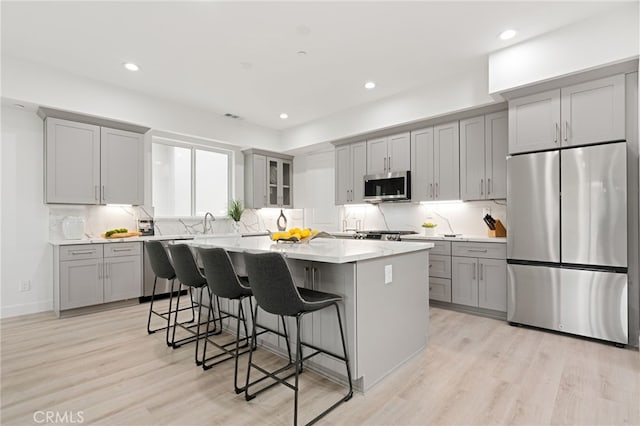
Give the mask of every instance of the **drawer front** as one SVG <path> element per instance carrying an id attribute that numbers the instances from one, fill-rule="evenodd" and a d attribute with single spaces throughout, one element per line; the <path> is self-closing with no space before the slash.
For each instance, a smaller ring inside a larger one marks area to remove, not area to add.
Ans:
<path id="1" fill-rule="evenodd" d="M 447 279 L 437 278 L 433 278 L 429 277 L 429 299 L 434 300 L 451 303 L 451 280 Z"/>
<path id="2" fill-rule="evenodd" d="M 77 260 L 90 259 L 103 258 L 103 244 L 83 244 L 81 245 L 76 245 L 60 246 L 59 251 L 59 261 Z"/>
<path id="3" fill-rule="evenodd" d="M 432 277 L 447 278 L 451 278 L 451 257 L 442 255 L 429 255 L 429 276 Z"/>
<path id="4" fill-rule="evenodd" d="M 434 247 L 430 250 L 430 254 L 443 255 L 451 255 L 451 242 L 449 241 L 444 241 L 432 240 L 428 242 L 434 243 Z"/>
<path id="5" fill-rule="evenodd" d="M 135 255 L 139 255 L 142 253 L 141 244 L 143 243 L 137 242 L 131 243 L 113 243 L 105 244 L 104 257 L 113 257 Z"/>
<path id="6" fill-rule="evenodd" d="M 463 242 L 453 242 L 452 247 L 452 255 L 456 256 L 501 259 L 506 259 L 506 244 L 502 243 L 485 243 Z"/>

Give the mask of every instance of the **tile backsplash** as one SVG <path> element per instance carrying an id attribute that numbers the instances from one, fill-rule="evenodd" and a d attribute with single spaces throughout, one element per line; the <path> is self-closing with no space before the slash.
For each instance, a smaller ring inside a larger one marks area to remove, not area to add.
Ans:
<path id="1" fill-rule="evenodd" d="M 49 240 L 59 240 L 64 239 L 62 224 L 65 217 L 69 216 L 82 217 L 85 222 L 85 238 L 98 238 L 107 230 L 117 228 L 126 228 L 133 231 L 138 229 L 138 219 L 145 219 L 152 216 L 143 207 L 127 206 L 97 206 L 75 205 L 50 205 L 49 212 Z M 239 232 L 244 233 L 259 232 L 267 230 L 277 231 L 277 220 L 280 214 L 280 209 L 245 209 L 239 224 Z M 201 234 L 205 231 L 203 218 L 186 218 L 182 219 L 170 218 L 156 218 L 154 222 L 154 228 L 155 235 L 170 235 Z M 283 213 L 287 219 L 287 228 L 304 226 L 303 209 L 284 209 Z M 232 220 L 228 218 L 219 218 L 212 222 L 213 233 L 234 233 L 234 225 Z"/>

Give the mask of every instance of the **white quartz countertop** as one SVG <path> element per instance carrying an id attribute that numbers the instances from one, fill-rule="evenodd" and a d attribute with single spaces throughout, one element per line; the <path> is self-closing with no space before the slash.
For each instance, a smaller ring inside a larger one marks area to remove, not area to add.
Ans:
<path id="1" fill-rule="evenodd" d="M 111 243 L 136 242 L 142 242 L 152 240 L 169 240 L 192 239 L 197 235 L 189 234 L 182 234 L 180 235 L 160 235 L 136 237 L 120 238 L 112 238 L 108 239 L 99 237 L 97 238 L 74 239 L 66 240 L 68 239 L 58 240 L 50 240 L 49 243 L 55 246 L 70 245 L 88 244 Z"/>
<path id="2" fill-rule="evenodd" d="M 223 238 L 207 238 L 201 237 L 184 243 L 196 247 L 221 247 L 232 252 L 241 252 L 245 251 L 262 252 L 279 251 L 289 258 L 330 263 L 345 263 L 396 255 L 430 249 L 435 246 L 431 243 L 417 242 L 391 242 L 343 239 L 333 238 L 316 238 L 306 243 L 276 243 L 266 236 L 246 237 L 238 236 Z"/>
<path id="3" fill-rule="evenodd" d="M 413 235 L 407 235 L 401 237 L 403 241 L 443 241 L 466 242 L 472 242 L 495 243 L 501 243 L 506 244 L 508 238 L 502 237 L 496 237 L 463 235 L 458 237 L 430 236 L 422 236 L 418 234 Z"/>

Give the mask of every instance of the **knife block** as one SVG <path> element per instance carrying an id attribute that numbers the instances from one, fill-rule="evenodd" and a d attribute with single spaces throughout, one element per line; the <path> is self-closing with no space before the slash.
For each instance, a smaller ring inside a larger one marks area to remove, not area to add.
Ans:
<path id="1" fill-rule="evenodd" d="M 504 226 L 500 220 L 496 220 L 495 226 L 496 230 L 488 230 L 488 236 L 491 237 L 506 237 L 506 230 Z"/>

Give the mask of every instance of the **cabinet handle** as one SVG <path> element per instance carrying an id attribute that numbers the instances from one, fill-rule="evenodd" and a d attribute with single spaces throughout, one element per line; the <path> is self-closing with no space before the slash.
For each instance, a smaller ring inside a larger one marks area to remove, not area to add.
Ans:
<path id="1" fill-rule="evenodd" d="M 429 186 L 430 188 L 429 193 L 429 197 L 432 198 L 433 198 L 433 183 L 430 183 Z"/>
<path id="2" fill-rule="evenodd" d="M 106 196 L 105 185 L 102 185 L 102 200 L 105 201 L 106 201 Z"/>
<path id="3" fill-rule="evenodd" d="M 432 268 L 433 265 L 431 264 L 429 264 L 429 268 Z"/>
<path id="4" fill-rule="evenodd" d="M 477 270 L 477 264 L 474 263 L 473 268 L 473 273 L 472 280 L 476 280 L 477 273 L 476 268 Z"/>
<path id="5" fill-rule="evenodd" d="M 391 169 L 391 158 L 389 155 L 388 160 L 388 170 L 390 173 Z"/>
<path id="6" fill-rule="evenodd" d="M 102 264 L 98 264 L 97 272 L 98 278 L 98 280 L 101 280 L 102 276 L 102 269 L 103 265 Z"/>
<path id="7" fill-rule="evenodd" d="M 385 172 L 387 169 L 387 159 L 386 156 L 383 160 L 383 165 L 384 163 L 383 168 Z"/>
<path id="8" fill-rule="evenodd" d="M 491 191 L 491 178 L 487 178 L 487 195 L 490 195 Z"/>
<path id="9" fill-rule="evenodd" d="M 132 250 L 132 248 L 114 248 L 113 247 L 112 252 L 128 252 Z"/>
<path id="10" fill-rule="evenodd" d="M 72 256 L 73 255 L 86 254 L 94 254 L 95 252 L 95 250 L 86 250 L 82 251 L 71 251 Z"/>
<path id="11" fill-rule="evenodd" d="M 480 281 L 483 281 L 483 266 L 481 263 L 479 266 L 480 277 Z"/>
<path id="12" fill-rule="evenodd" d="M 467 249 L 468 252 L 475 252 L 486 253 L 487 251 L 487 249 Z"/>
<path id="13" fill-rule="evenodd" d="M 305 273 L 304 280 L 305 288 L 307 285 L 310 281 L 309 276 L 310 268 L 307 266 L 305 266 L 304 269 Z"/>
<path id="14" fill-rule="evenodd" d="M 437 181 L 435 184 L 435 197 L 438 198 L 439 196 L 439 186 Z"/>
<path id="15" fill-rule="evenodd" d="M 480 194 L 481 196 L 484 195 L 483 186 L 484 188 L 484 179 L 481 179 L 480 186 Z"/>
<path id="16" fill-rule="evenodd" d="M 315 275 L 317 271 L 317 269 L 316 267 L 312 267 L 311 269 L 312 275 L 312 289 L 316 290 L 316 284 Z"/>
<path id="17" fill-rule="evenodd" d="M 554 122 L 555 128 L 554 139 L 554 143 L 556 143 L 558 142 L 558 138 L 559 126 L 557 122 L 555 124 Z"/>
<path id="18" fill-rule="evenodd" d="M 567 141 L 568 139 L 568 122 L 569 121 L 565 120 L 564 135 L 564 141 Z"/>
<path id="19" fill-rule="evenodd" d="M 99 197 L 98 199 L 99 186 L 98 185 L 94 185 L 94 197 L 95 201 L 98 201 Z"/>

